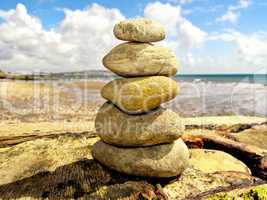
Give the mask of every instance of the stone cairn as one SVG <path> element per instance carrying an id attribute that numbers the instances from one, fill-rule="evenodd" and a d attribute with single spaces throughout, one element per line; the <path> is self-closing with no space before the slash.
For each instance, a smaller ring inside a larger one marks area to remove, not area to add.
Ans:
<path id="1" fill-rule="evenodd" d="M 101 140 L 94 145 L 92 152 L 94 158 L 104 165 L 117 171 L 132 175 L 155 177 L 171 177 L 179 175 L 188 166 L 189 154 L 188 149 L 180 137 L 181 137 L 184 127 L 178 115 L 169 109 L 159 106 L 163 103 L 175 98 L 179 91 L 179 87 L 177 83 L 168 77 L 176 74 L 179 63 L 176 58 L 175 54 L 166 47 L 150 43 L 160 41 L 165 38 L 165 29 L 159 24 L 151 20 L 141 18 L 121 22 L 115 25 L 114 30 L 114 35 L 121 40 L 128 41 L 117 46 L 110 51 L 103 59 L 103 65 L 110 70 L 123 78 L 117 79 L 110 82 L 105 85 L 101 92 L 102 97 L 108 100 L 99 110 L 95 122 L 96 130 L 99 135 Z"/>

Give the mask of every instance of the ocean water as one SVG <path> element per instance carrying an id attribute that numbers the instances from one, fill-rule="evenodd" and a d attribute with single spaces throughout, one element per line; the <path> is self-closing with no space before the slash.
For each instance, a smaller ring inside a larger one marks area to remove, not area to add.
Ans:
<path id="1" fill-rule="evenodd" d="M 241 82 L 244 83 L 257 83 L 265 85 L 267 85 L 267 74 L 178 74 L 173 77 L 172 78 L 180 82 L 191 82 L 195 81 L 199 82 L 201 81 L 205 82 L 226 83 L 232 82 L 233 83 Z M 104 71 L 103 71 L 95 73 L 89 72 L 74 74 L 76 75 L 70 74 L 69 76 L 65 74 L 64 77 L 66 78 L 75 79 L 96 80 L 112 80 L 116 78 L 120 78 L 118 76 L 112 73 Z"/>
<path id="2" fill-rule="evenodd" d="M 211 74 L 189 75 L 179 74 L 173 77 L 178 83 L 179 81 L 180 89 L 179 95 L 171 101 L 165 104 L 173 110 L 178 112 L 182 116 L 203 116 L 226 115 L 239 115 L 262 116 L 267 117 L 267 75 L 263 74 Z M 60 74 L 58 82 L 83 82 L 99 80 L 100 81 L 108 82 L 119 77 L 113 73 L 106 71 L 98 71 L 94 72 L 90 71 L 85 72 L 69 73 Z M 85 95 L 90 100 L 102 103 L 103 99 L 101 98 L 99 90 L 89 89 Z"/>
<path id="3" fill-rule="evenodd" d="M 179 82 L 180 88 L 180 93 L 175 99 L 170 102 L 166 103 L 166 105 L 176 111 L 182 116 L 195 116 L 234 115 L 267 116 L 267 75 L 263 74 L 212 74 L 190 75 L 178 74 L 172 78 Z M 96 77 L 91 74 L 92 77 L 85 80 L 92 80 L 91 78 L 99 80 L 109 81 L 119 77 L 113 74 L 104 74 L 104 77 L 101 73 Z"/>
<path id="4" fill-rule="evenodd" d="M 243 115 L 256 116 L 267 117 L 267 87 L 263 81 L 253 82 L 249 82 L 245 79 L 226 79 L 222 80 L 218 78 L 216 80 L 212 79 L 205 79 L 208 81 L 196 81 L 198 79 L 194 79 L 195 81 L 184 81 L 179 78 L 180 92 L 178 96 L 174 100 L 169 103 L 173 110 L 175 110 L 183 116 L 190 116 L 229 115 Z"/>
<path id="5" fill-rule="evenodd" d="M 227 83 L 231 82 L 238 83 L 236 82 L 245 83 L 257 83 L 265 85 L 267 85 L 267 74 L 206 74 L 192 75 L 190 74 L 186 75 L 180 74 L 181 75 L 176 75 L 174 78 L 175 80 L 184 82 L 201 81 L 208 82 Z"/>
<path id="6" fill-rule="evenodd" d="M 175 99 L 166 104 L 182 116 L 192 116 L 237 115 L 245 115 L 267 117 L 267 74 L 209 74 L 189 75 L 179 74 L 171 78 L 179 82 L 180 88 L 180 93 Z M 115 79 L 114 75 L 110 75 L 113 77 L 105 77 L 104 81 Z"/>
<path id="7" fill-rule="evenodd" d="M 180 95 L 174 100 L 174 104 L 176 105 L 178 112 L 186 116 L 199 115 L 227 115 L 231 114 L 236 115 L 267 116 L 267 74 L 211 74 L 189 75 L 180 75 L 175 75 L 174 79 L 180 83 L 181 89 Z"/>

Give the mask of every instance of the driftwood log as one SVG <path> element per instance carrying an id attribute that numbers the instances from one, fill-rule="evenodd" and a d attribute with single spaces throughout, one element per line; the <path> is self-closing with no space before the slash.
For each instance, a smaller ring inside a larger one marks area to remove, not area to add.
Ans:
<path id="1" fill-rule="evenodd" d="M 207 196 L 215 193 L 228 191 L 239 188 L 264 184 L 262 180 L 255 178 L 243 173 L 235 172 L 221 172 L 206 174 L 200 171 L 188 168 L 181 176 L 167 179 L 156 179 L 144 177 L 136 177 L 123 174 L 110 170 L 91 159 L 87 159 L 57 168 L 54 172 L 45 172 L 11 183 L 0 186 L 0 200 L 17 199 L 65 199 L 81 199 L 104 200 L 108 199 L 113 200 L 121 199 L 126 200 L 133 200 L 137 199 L 148 200 L 152 199 L 163 200 L 171 199 L 184 200 L 192 199 L 199 194 Z"/>
<path id="2" fill-rule="evenodd" d="M 224 137 L 216 134 L 202 134 L 196 135 L 183 135 L 183 139 L 189 148 L 200 148 L 220 150 L 228 153 L 232 155 L 245 163 L 251 170 L 253 175 L 261 178 L 267 181 L 267 151 L 258 147 L 241 143 Z"/>

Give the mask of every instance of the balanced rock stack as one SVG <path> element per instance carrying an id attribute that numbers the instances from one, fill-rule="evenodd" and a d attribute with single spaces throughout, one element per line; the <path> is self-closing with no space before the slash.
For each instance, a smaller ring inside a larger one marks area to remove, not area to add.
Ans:
<path id="1" fill-rule="evenodd" d="M 121 22 L 117 24 L 114 29 L 114 33 L 117 38 L 122 40 L 129 41 L 121 44 L 112 49 L 103 59 L 104 66 L 110 70 L 123 78 L 114 80 L 105 85 L 101 91 L 101 95 L 108 100 L 100 109 L 97 115 L 95 123 L 97 133 L 99 134 L 101 140 L 94 145 L 92 154 L 94 158 L 104 165 L 120 172 L 133 175 L 156 177 L 170 177 L 179 175 L 187 166 L 189 159 L 189 152 L 185 144 L 180 138 L 184 128 L 178 115 L 169 109 L 159 106 L 163 103 L 175 98 L 178 93 L 179 88 L 177 83 L 168 77 L 176 74 L 179 63 L 176 58 L 174 53 L 167 48 L 163 46 L 151 44 L 151 43 L 165 39 L 165 32 L 163 27 L 159 24 L 151 20 L 145 19 L 136 19 Z"/>

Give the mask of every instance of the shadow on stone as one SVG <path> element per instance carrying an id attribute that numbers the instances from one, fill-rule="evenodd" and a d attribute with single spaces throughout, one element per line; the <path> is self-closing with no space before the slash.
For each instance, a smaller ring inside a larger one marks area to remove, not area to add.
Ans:
<path id="1" fill-rule="evenodd" d="M 43 172 L 31 177 L 27 178 L 8 184 L 0 186 L 0 195 L 1 199 L 17 199 L 26 197 L 32 199 L 42 198 L 55 199 L 111 199 L 119 199 L 123 198 L 134 199 L 146 199 L 156 197 L 158 193 L 153 185 L 160 182 L 165 185 L 172 180 L 168 179 L 156 180 L 139 177 L 130 176 L 110 170 L 100 164 L 94 160 L 83 160 L 57 168 L 54 172 Z"/>

